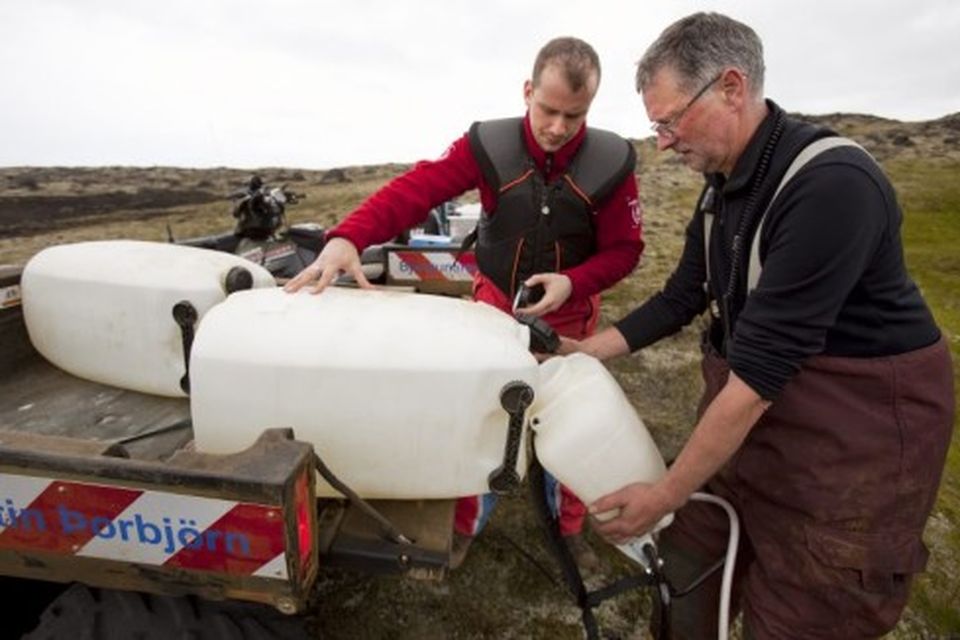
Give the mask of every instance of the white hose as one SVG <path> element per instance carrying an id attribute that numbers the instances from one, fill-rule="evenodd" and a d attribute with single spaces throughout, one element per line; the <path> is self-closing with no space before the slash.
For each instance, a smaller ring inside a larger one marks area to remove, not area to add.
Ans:
<path id="1" fill-rule="evenodd" d="M 730 593 L 733 589 L 733 570 L 737 560 L 737 547 L 740 543 L 740 519 L 729 502 L 712 494 L 697 492 L 690 496 L 690 500 L 697 500 L 701 502 L 710 502 L 723 508 L 730 520 L 730 537 L 727 541 L 727 552 L 723 562 L 723 576 L 720 583 L 720 613 L 717 632 L 717 640 L 727 640 L 730 624 Z M 653 533 L 670 525 L 673 521 L 673 513 L 665 515 L 654 527 L 653 531 L 631 539 L 616 547 L 632 560 L 650 569 L 649 561 L 643 551 L 643 547 L 653 543 Z"/>
<path id="2" fill-rule="evenodd" d="M 739 540 L 739 519 L 731 504 L 720 497 L 710 494 L 697 492 L 691 495 L 691 499 L 715 504 L 723 508 L 727 513 L 730 523 L 730 531 L 724 565 L 721 585 L 718 628 L 718 640 L 727 640 L 729 624 L 730 603 L 732 587 L 732 582 Z"/>
<path id="3" fill-rule="evenodd" d="M 698 501 L 713 503 L 723 508 L 727 513 L 730 523 L 730 531 L 722 576 L 719 609 L 718 632 L 718 640 L 727 640 L 729 631 L 729 618 L 732 582 L 739 540 L 739 519 L 735 511 L 730 503 L 715 495 L 699 492 L 691 494 L 691 499 Z M 649 561 L 643 552 L 643 547 L 647 544 L 653 544 L 652 532 L 632 539 L 622 545 L 618 545 L 618 549 L 633 560 L 648 568 Z M 673 519 L 672 514 L 667 514 L 653 529 L 657 531 L 669 525 Z"/>

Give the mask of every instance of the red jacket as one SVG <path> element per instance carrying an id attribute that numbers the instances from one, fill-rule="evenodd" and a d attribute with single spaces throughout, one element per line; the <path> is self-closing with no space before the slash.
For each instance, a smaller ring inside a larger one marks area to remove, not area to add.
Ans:
<path id="1" fill-rule="evenodd" d="M 430 209 L 477 187 L 482 205 L 485 211 L 493 211 L 496 195 L 484 179 L 471 150 L 468 136 L 464 135 L 450 146 L 438 160 L 418 162 L 412 170 L 396 178 L 375 193 L 328 233 L 328 237 L 346 238 L 361 251 L 368 246 L 387 241 L 405 230 L 423 223 Z M 597 252 L 583 263 L 563 272 L 572 281 L 573 293 L 563 307 L 545 319 L 561 333 L 580 338 L 592 332 L 598 312 L 598 294 L 628 275 L 638 263 L 643 248 L 640 205 L 636 177 L 631 173 L 615 191 L 595 210 Z M 512 301 L 481 274 L 475 281 L 475 298 L 509 312 Z M 552 173 L 548 180 L 564 172 L 584 139 L 585 126 L 565 145 L 553 154 Z M 547 155 L 535 142 L 527 116 L 523 121 L 528 153 L 542 171 Z"/>

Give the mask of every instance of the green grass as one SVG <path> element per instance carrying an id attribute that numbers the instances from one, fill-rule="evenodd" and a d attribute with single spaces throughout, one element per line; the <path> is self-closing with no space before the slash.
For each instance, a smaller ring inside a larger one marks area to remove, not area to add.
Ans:
<path id="1" fill-rule="evenodd" d="M 960 162 L 937 160 L 890 161 L 886 167 L 895 186 L 905 215 L 903 233 L 907 264 L 912 276 L 920 287 L 949 343 L 953 358 L 955 389 L 960 378 L 960 248 Z M 926 538 L 932 552 L 927 572 L 917 580 L 910 606 L 916 617 L 926 622 L 926 632 L 940 637 L 960 633 L 960 609 L 957 605 L 960 594 L 960 438 L 955 420 L 954 435 L 939 496 Z"/>

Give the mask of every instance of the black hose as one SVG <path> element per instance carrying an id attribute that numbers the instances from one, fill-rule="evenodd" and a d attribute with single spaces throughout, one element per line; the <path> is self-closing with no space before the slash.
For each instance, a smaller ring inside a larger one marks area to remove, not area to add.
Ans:
<path id="1" fill-rule="evenodd" d="M 691 584 L 680 590 L 673 590 L 671 587 L 671 596 L 674 598 L 679 598 L 684 596 L 695 590 L 709 578 L 724 566 L 725 562 L 725 558 L 721 557 L 702 574 L 691 582 Z"/>
<path id="2" fill-rule="evenodd" d="M 524 557 L 528 561 L 554 586 L 558 588 L 562 588 L 555 576 L 548 568 L 531 553 L 524 548 L 507 534 L 502 531 L 498 533 L 504 540 Z"/>
<path id="3" fill-rule="evenodd" d="M 557 558 L 565 582 L 577 605 L 581 610 L 582 623 L 589 640 L 599 640 L 599 627 L 589 600 L 589 595 L 573 555 L 563 540 L 558 523 L 551 513 L 546 499 L 545 488 L 545 471 L 534 454 L 529 470 L 531 498 L 549 543 Z"/>

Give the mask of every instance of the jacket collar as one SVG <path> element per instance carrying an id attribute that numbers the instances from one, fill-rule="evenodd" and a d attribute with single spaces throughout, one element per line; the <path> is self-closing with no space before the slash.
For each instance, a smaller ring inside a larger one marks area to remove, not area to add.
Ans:
<path id="1" fill-rule="evenodd" d="M 550 179 L 566 170 L 579 149 L 586 135 L 586 124 L 584 123 L 575 135 L 557 151 L 552 153 L 552 163 Z M 534 137 L 531 126 L 528 112 L 523 119 L 524 138 L 528 152 L 537 167 L 542 171 L 546 163 L 547 153 L 539 146 Z"/>

